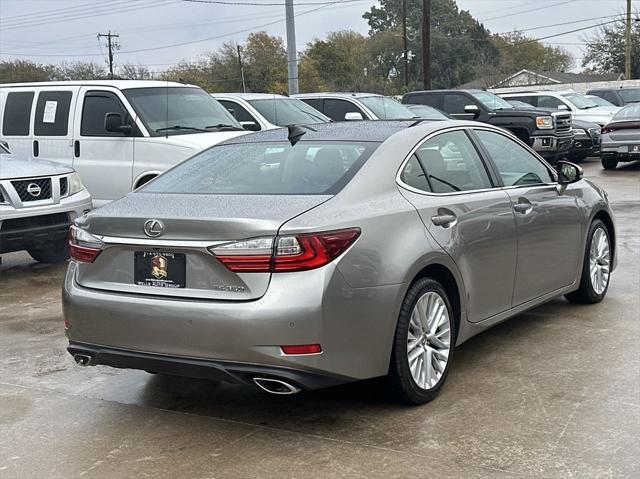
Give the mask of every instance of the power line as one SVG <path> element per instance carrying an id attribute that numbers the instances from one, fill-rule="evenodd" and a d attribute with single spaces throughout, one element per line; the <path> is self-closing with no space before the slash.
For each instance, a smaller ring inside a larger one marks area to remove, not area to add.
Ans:
<path id="1" fill-rule="evenodd" d="M 525 10 L 517 12 L 490 18 L 479 21 L 484 22 L 491 21 L 493 20 L 505 18 L 512 16 L 516 16 L 525 13 L 529 13 L 534 11 L 538 11 L 541 9 L 538 7 L 533 9 Z M 557 3 L 551 5 L 545 6 L 545 10 L 546 9 L 574 2 L 576 0 L 569 0 Z"/>
<path id="2" fill-rule="evenodd" d="M 269 3 L 259 2 L 237 1 L 215 0 L 183 0 L 181 1 L 190 3 L 211 4 L 227 5 L 240 6 L 258 6 L 262 7 L 269 6 L 277 6 L 281 7 L 285 6 L 285 3 Z M 306 2 L 297 2 L 295 6 L 306 6 L 329 5 L 336 3 L 353 3 L 366 1 L 370 0 L 343 0 L 338 2 L 329 0 L 330 1 Z"/>

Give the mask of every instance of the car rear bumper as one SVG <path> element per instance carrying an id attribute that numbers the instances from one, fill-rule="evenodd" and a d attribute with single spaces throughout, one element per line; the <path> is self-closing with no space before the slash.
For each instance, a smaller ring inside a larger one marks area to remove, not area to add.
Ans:
<path id="1" fill-rule="evenodd" d="M 98 351 L 96 363 L 129 368 L 155 370 L 139 358 L 165 358 L 155 369 L 168 367 L 175 374 L 194 375 L 192 368 L 180 369 L 182 365 L 197 361 L 198 367 L 231 370 L 233 376 L 235 369 L 226 367 L 227 363 L 239 363 L 250 372 L 259 372 L 264 368 L 293 370 L 313 376 L 329 377 L 328 383 L 377 377 L 387 373 L 394 331 L 400 302 L 406 285 L 394 285 L 365 288 L 351 288 L 332 264 L 311 271 L 274 274 L 267 292 L 262 298 L 251 301 L 229 301 L 182 299 L 98 290 L 82 287 L 75 280 L 75 262 L 70 262 L 63 289 L 63 309 L 71 351 L 80 344 Z M 280 345 L 321 344 L 322 352 L 318 354 L 285 355 Z M 300 386 L 312 388 L 317 382 L 299 379 Z M 111 350 L 127 352 L 114 354 Z M 222 378 L 230 375 L 222 371 Z"/>
<path id="2" fill-rule="evenodd" d="M 640 160 L 640 153 L 630 153 L 629 150 L 630 146 L 639 144 L 640 140 L 633 142 L 624 141 L 626 142 L 613 141 L 615 142 L 608 141 L 605 143 L 603 142 L 601 146 L 601 157 L 604 159 L 614 159 L 618 161 L 627 161 Z"/>

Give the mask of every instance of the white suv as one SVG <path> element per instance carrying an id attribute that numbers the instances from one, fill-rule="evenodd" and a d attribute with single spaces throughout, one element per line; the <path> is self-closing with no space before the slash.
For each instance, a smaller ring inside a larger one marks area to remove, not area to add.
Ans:
<path id="1" fill-rule="evenodd" d="M 77 173 L 70 167 L 43 160 L 21 159 L 11 154 L 5 143 L 0 143 L 0 254 L 17 251 L 26 250 L 35 260 L 50 263 L 64 261 L 68 256 L 67 236 L 70 224 L 77 218 L 92 208 L 92 202 L 89 194 L 84 188 Z"/>
<path id="2" fill-rule="evenodd" d="M 501 93 L 498 95 L 509 101 L 514 100 L 522 101 L 531 105 L 541 108 L 546 108 L 570 111 L 574 120 L 580 120 L 588 122 L 596 123 L 602 126 L 610 122 L 612 116 L 621 108 L 613 106 L 609 107 L 604 106 L 600 106 L 592 100 L 581 94 L 573 91 L 540 91 L 536 92 L 508 93 Z"/>

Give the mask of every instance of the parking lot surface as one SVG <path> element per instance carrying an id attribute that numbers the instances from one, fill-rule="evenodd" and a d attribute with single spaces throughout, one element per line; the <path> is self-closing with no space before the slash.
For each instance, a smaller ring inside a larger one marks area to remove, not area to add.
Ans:
<path id="1" fill-rule="evenodd" d="M 0 273 L 0 478 L 148 477 L 159 478 L 272 478 L 394 477 L 485 478 L 640 478 L 640 241 L 640 164 L 624 164 L 614 171 L 604 171 L 596 159 L 583 163 L 586 176 L 607 189 L 617 218 L 619 264 L 604 302 L 591 306 L 571 305 L 561 298 L 512 319 L 458 347 L 453 368 L 442 393 L 432 402 L 420 407 L 401 406 L 384 394 L 384 383 L 376 380 L 288 397 L 269 396 L 254 388 L 99 367 L 79 368 L 67 353 L 60 302 L 60 286 L 66 266 L 36 264 L 25 252 L 3 255 Z"/>

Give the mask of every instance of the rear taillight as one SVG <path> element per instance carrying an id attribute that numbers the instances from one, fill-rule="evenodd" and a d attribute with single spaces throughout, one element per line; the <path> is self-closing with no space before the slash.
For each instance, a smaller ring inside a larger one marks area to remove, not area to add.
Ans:
<path id="1" fill-rule="evenodd" d="M 618 130 L 631 129 L 640 129 L 640 122 L 634 121 L 628 121 L 624 122 L 617 122 L 608 124 L 602 127 L 601 134 L 605 134 L 614 131 Z"/>
<path id="2" fill-rule="evenodd" d="M 229 270 L 236 272 L 288 272 L 308 270 L 324 266 L 342 254 L 360 235 L 359 227 L 325 232 L 262 238 L 257 238 L 224 244 L 209 249 Z"/>
<path id="3" fill-rule="evenodd" d="M 82 229 L 72 225 L 70 228 L 68 237 L 69 241 L 70 257 L 78 262 L 91 263 L 95 260 L 100 253 L 103 247 L 103 244 L 101 240 Z"/>

